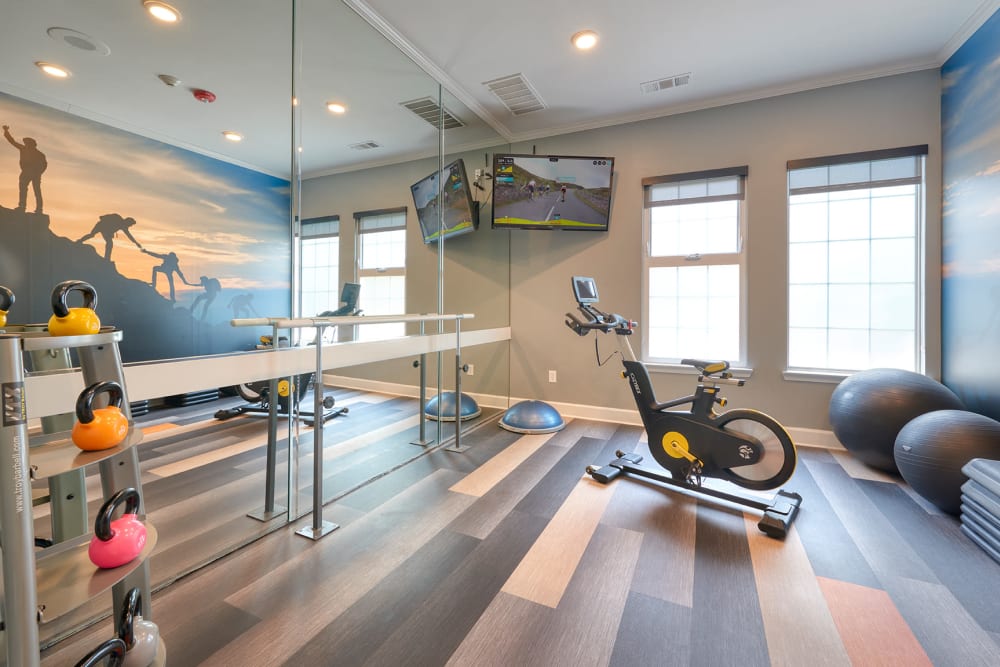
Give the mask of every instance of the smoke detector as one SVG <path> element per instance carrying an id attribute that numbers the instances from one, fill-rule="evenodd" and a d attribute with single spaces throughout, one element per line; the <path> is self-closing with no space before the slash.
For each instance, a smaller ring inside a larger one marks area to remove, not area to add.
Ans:
<path id="1" fill-rule="evenodd" d="M 213 103 L 216 99 L 216 95 L 209 91 L 202 89 L 192 89 L 192 94 L 196 100 L 205 103 Z"/>
<path id="2" fill-rule="evenodd" d="M 181 80 L 177 77 L 172 75 L 166 74 L 158 74 L 157 76 L 166 86 L 174 87 L 180 84 Z"/>

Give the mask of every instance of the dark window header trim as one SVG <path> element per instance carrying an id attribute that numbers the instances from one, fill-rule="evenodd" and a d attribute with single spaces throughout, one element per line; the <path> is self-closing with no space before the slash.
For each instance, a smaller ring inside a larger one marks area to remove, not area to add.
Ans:
<path id="1" fill-rule="evenodd" d="M 787 170 L 793 170 L 834 165 L 916 156 L 926 156 L 928 152 L 928 144 L 904 147 L 869 151 L 821 157 L 808 158 L 787 161 Z"/>

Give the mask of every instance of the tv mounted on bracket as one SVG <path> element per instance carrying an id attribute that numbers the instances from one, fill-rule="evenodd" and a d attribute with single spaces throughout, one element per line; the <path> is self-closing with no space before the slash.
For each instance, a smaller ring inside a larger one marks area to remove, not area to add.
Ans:
<path id="1" fill-rule="evenodd" d="M 598 231 L 608 231 L 614 158 L 606 157 L 503 154 L 495 154 L 493 164 L 493 228 L 524 229 L 556 229 Z"/>
<path id="2" fill-rule="evenodd" d="M 474 201 L 462 158 L 458 159 L 445 166 L 440 172 L 436 171 L 412 185 L 411 190 L 424 243 L 429 244 L 438 240 L 471 232 L 478 228 L 479 203 Z"/>

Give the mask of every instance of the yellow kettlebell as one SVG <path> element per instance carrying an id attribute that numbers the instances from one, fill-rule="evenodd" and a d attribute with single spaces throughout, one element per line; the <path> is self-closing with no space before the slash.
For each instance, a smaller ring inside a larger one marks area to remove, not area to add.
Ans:
<path id="1" fill-rule="evenodd" d="M 76 403 L 76 413 L 77 421 L 71 432 L 71 437 L 75 445 L 84 451 L 96 451 L 111 448 L 121 443 L 126 437 L 129 425 L 128 420 L 121 409 L 124 394 L 121 385 L 113 381 L 105 381 L 92 384 L 81 393 Z M 107 407 L 93 409 L 93 401 L 96 395 L 103 392 L 107 392 L 109 403 Z"/>
<path id="2" fill-rule="evenodd" d="M 0 328 L 5 327 L 7 322 L 7 312 L 9 311 L 15 300 L 13 292 L 8 288 L 4 286 L 0 286 Z"/>
<path id="3" fill-rule="evenodd" d="M 78 280 L 68 280 L 57 284 L 53 290 L 51 300 L 52 308 L 54 313 L 48 324 L 49 334 L 55 336 L 82 335 L 95 334 L 99 332 L 101 324 L 96 312 L 97 298 L 96 290 L 88 283 Z M 84 297 L 84 306 L 68 308 L 67 297 L 71 291 L 80 291 Z"/>

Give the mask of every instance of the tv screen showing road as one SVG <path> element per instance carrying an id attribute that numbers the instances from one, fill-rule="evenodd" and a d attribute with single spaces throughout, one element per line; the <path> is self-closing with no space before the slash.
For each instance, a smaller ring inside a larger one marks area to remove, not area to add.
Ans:
<path id="1" fill-rule="evenodd" d="M 492 226 L 496 228 L 589 230 L 594 231 L 607 231 L 610 213 L 612 181 L 614 158 L 598 157 L 496 154 L 494 158 L 493 189 L 494 204 Z"/>

